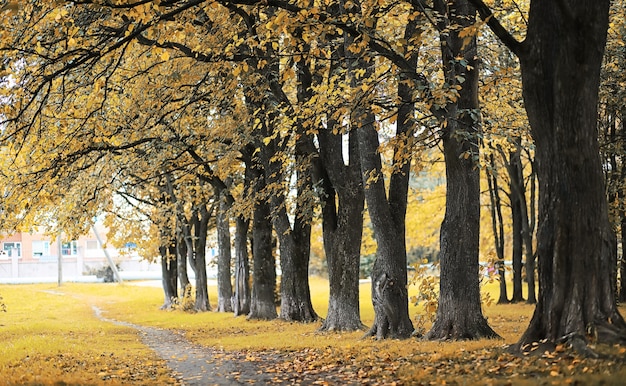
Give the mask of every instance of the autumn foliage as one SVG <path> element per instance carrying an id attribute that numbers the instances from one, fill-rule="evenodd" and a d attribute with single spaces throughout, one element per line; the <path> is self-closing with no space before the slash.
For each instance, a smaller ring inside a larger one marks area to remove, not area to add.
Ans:
<path id="1" fill-rule="evenodd" d="M 523 352 L 549 348 L 557 358 L 568 357 L 572 337 L 580 350 L 599 341 L 626 343 L 626 327 L 614 299 L 622 295 L 626 233 L 624 143 L 624 2 L 559 2 L 560 6 L 533 1 L 434 0 L 430 1 L 238 0 L 90 0 L 72 1 L 0 1 L 0 230 L 8 232 L 43 227 L 70 240 L 89 229 L 95 218 L 102 218 L 109 229 L 108 242 L 121 246 L 132 240 L 143 257 L 163 264 L 163 309 L 232 310 L 255 321 L 322 322 L 322 331 L 345 332 L 364 329 L 360 276 L 371 279 L 368 296 L 375 315 L 367 320 L 368 336 L 407 339 L 417 333 L 433 340 L 471 340 L 504 335 L 483 311 L 480 289 L 483 268 L 495 270 L 499 281 L 498 303 L 539 303 L 531 331 L 519 343 Z M 206 275 L 207 249 L 214 234 L 220 252 L 218 301 L 211 303 Z M 438 262 L 439 279 L 423 278 L 421 294 L 409 295 L 409 265 Z M 311 296 L 310 267 L 328 275 L 329 300 L 324 314 Z M 506 373 L 520 361 L 499 351 L 490 351 L 484 355 L 494 373 Z M 415 321 L 409 311 L 412 300 L 426 301 L 429 318 Z M 372 364 L 362 378 L 356 365 L 341 361 L 364 381 L 379 370 L 378 382 L 387 370 Z M 399 353 L 383 357 L 396 376 L 404 372 Z M 577 373 L 540 354 L 557 375 Z M 440 371 L 438 366 L 423 365 L 428 382 Z M 551 50 L 551 36 L 562 38 L 562 50 Z M 413 352 L 405 357 L 419 364 L 424 358 Z M 187 267 L 194 271 L 196 281 L 192 292 Z M 471 353 L 460 368 L 481 358 Z M 573 28 L 581 19 L 594 28 Z M 589 61 L 588 65 L 566 67 L 578 60 Z M 327 360 L 323 348 L 311 355 Z M 568 218 L 578 212 L 581 222 Z"/>

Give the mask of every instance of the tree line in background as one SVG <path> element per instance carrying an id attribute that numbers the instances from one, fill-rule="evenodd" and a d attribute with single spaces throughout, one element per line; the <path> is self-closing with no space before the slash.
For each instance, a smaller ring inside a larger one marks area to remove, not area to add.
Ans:
<path id="1" fill-rule="evenodd" d="M 538 302 L 535 313 L 519 344 L 566 341 L 586 351 L 588 341 L 625 343 L 626 324 L 617 310 L 619 276 L 624 278 L 623 249 L 626 237 L 624 143 L 625 6 L 623 2 L 567 1 L 563 2 L 454 0 L 411 1 L 305 0 L 294 1 L 84 0 L 69 2 L 50 1 L 2 2 L 0 114 L 2 118 L 2 229 L 48 224 L 71 235 L 84 232 L 96 216 L 106 215 L 111 240 L 135 240 L 148 256 L 161 255 L 166 308 L 190 290 L 187 267 L 192 267 L 196 280 L 194 309 L 209 311 L 205 253 L 210 229 L 215 229 L 218 257 L 218 310 L 252 318 L 310 322 L 320 319 L 311 303 L 308 281 L 311 249 L 323 249 L 330 286 L 329 308 L 322 330 L 363 329 L 359 309 L 359 271 L 363 245 L 373 237 L 376 252 L 370 271 L 375 320 L 367 334 L 379 338 L 410 338 L 415 329 L 408 312 L 407 248 L 429 247 L 439 250 L 440 286 L 436 319 L 426 339 L 472 339 L 497 336 L 482 315 L 479 284 L 479 250 L 490 239 L 502 284 L 500 302 L 509 301 L 504 278 L 504 261 L 511 243 L 514 301 L 522 301 L 523 275 L 528 285 L 528 303 Z M 438 242 L 420 233 L 434 221 L 442 221 Z M 429 169 L 445 166 L 445 187 L 430 177 Z M 490 221 L 481 227 L 481 196 L 487 197 Z M 434 201 L 445 205 L 445 217 L 432 219 Z M 277 263 L 280 269 L 280 314 L 275 303 Z M 311 238 L 317 224 L 321 224 L 322 248 Z"/>

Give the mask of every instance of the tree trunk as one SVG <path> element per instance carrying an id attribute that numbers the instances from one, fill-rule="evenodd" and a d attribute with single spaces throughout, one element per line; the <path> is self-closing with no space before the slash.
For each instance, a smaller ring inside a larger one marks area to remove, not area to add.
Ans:
<path id="1" fill-rule="evenodd" d="M 475 36 L 464 43 L 457 27 L 447 34 L 440 34 L 445 78 L 449 85 L 461 85 L 458 101 L 446 104 L 446 124 L 443 134 L 443 146 L 446 169 L 446 210 L 440 233 L 440 293 L 436 319 L 426 338 L 430 340 L 450 339 L 455 340 L 499 337 L 488 324 L 482 313 L 479 282 L 480 181 L 477 164 L 479 126 L 478 117 L 478 65 Z M 475 10 L 466 0 L 458 0 L 453 3 L 436 0 L 436 6 L 447 26 L 465 26 L 473 24 L 475 20 Z M 459 79 L 465 80 L 460 84 Z"/>
<path id="2" fill-rule="evenodd" d="M 619 179 L 621 186 L 617 194 L 617 198 L 619 207 L 618 211 L 618 219 L 620 231 L 620 241 L 622 245 L 622 254 L 618 257 L 620 282 L 619 295 L 620 304 L 626 302 L 626 184 L 626 158 L 626 154 L 621 154 L 620 157 L 621 165 L 619 171 Z M 626 109 L 624 109 L 619 116 L 622 124 L 621 133 L 623 146 L 626 146 Z M 626 147 L 622 147 L 622 151 L 626 151 Z"/>
<path id="3" fill-rule="evenodd" d="M 290 111 L 290 102 L 285 93 L 281 81 L 280 62 L 272 45 L 267 43 L 264 54 L 271 58 L 270 62 L 263 67 L 263 75 L 268 89 L 265 98 L 259 100 L 258 95 L 252 95 L 250 107 L 259 118 L 259 124 L 255 125 L 258 132 L 258 141 L 255 145 L 258 149 L 267 189 L 263 194 L 267 195 L 271 210 L 266 216 L 271 219 L 279 241 L 281 271 L 281 295 L 280 318 L 285 320 L 307 322 L 317 320 L 317 315 L 313 309 L 310 295 L 308 269 L 310 254 L 310 241 L 311 227 L 310 222 L 313 211 L 311 161 L 312 136 L 298 121 L 294 126 L 296 142 L 295 151 L 297 179 L 295 210 L 291 214 L 287 212 L 286 192 L 282 189 L 287 178 L 280 155 L 289 156 L 287 146 L 288 140 L 284 138 L 279 128 L 286 111 Z M 293 228 L 289 216 L 293 214 Z"/>
<path id="4" fill-rule="evenodd" d="M 177 272 L 176 243 L 172 244 L 174 245 L 158 247 L 161 255 L 162 282 L 164 293 L 164 303 L 159 309 L 171 309 L 174 303 L 178 299 L 177 282 Z"/>
<path id="5" fill-rule="evenodd" d="M 530 210 L 527 205 L 526 192 L 526 185 L 524 181 L 520 139 L 516 138 L 517 147 L 516 151 L 510 154 L 510 160 L 507 165 L 510 180 L 511 204 L 513 227 L 513 259 L 514 281 L 514 301 L 523 301 L 521 280 L 522 262 L 522 251 L 526 259 L 526 279 L 528 286 L 528 296 L 527 303 L 532 304 L 536 303 L 535 286 L 535 258 L 533 244 L 533 234 L 535 225 L 535 207 L 534 203 L 535 193 L 535 176 L 534 163 L 531 161 L 533 169 L 529 178 L 530 184 Z M 503 158 L 506 158 L 504 152 L 500 151 Z"/>
<path id="6" fill-rule="evenodd" d="M 363 225 L 364 196 L 361 177 L 356 131 L 349 132 L 348 165 L 344 165 L 342 150 L 342 135 L 332 133 L 334 127 L 331 123 L 326 130 L 320 131 L 319 136 L 320 152 L 325 173 L 322 179 L 324 194 L 324 201 L 322 207 L 322 217 L 324 248 L 327 260 L 330 290 L 327 316 L 319 330 L 326 331 L 352 331 L 362 329 L 364 326 L 360 319 L 359 286 L 360 253 Z"/>
<path id="7" fill-rule="evenodd" d="M 233 293 L 231 277 L 231 262 L 232 258 L 231 251 L 231 247 L 230 224 L 228 214 L 229 205 L 226 201 L 225 197 L 220 196 L 220 201 L 216 218 L 217 223 L 218 253 L 217 269 L 218 301 L 217 312 L 232 312 L 232 299 Z"/>
<path id="8" fill-rule="evenodd" d="M 620 284 L 619 299 L 621 303 L 626 302 L 626 211 L 622 210 L 620 213 L 621 221 L 621 238 L 622 254 L 620 260 Z M 626 168 L 623 164 L 622 168 L 626 171 Z"/>
<path id="9" fill-rule="evenodd" d="M 236 220 L 235 247 L 235 286 L 233 300 L 233 309 L 235 316 L 250 314 L 250 274 L 248 248 L 248 235 L 249 221 L 240 215 Z"/>
<path id="10" fill-rule="evenodd" d="M 208 284 L 206 268 L 206 244 L 208 229 L 208 224 L 211 214 L 207 209 L 205 204 L 201 204 L 196 212 L 194 211 L 192 248 L 193 254 L 190 258 L 195 275 L 195 304 L 194 309 L 197 311 L 210 311 L 211 309 L 208 294 Z"/>
<path id="11" fill-rule="evenodd" d="M 406 207 L 406 199 L 402 200 L 398 195 L 407 194 L 409 172 L 398 171 L 392 175 L 396 177 L 395 183 L 390 182 L 389 199 L 387 199 L 381 160 L 378 150 L 379 144 L 378 133 L 374 125 L 375 117 L 369 108 L 360 108 L 352 114 L 360 118 L 357 124 L 358 142 L 365 196 L 377 244 L 377 255 L 371 272 L 372 284 L 372 298 L 375 314 L 375 320 L 368 334 L 378 339 L 393 338 L 401 339 L 410 337 L 413 332 L 413 325 L 408 313 L 407 272 L 404 219 Z M 402 186 L 401 181 L 406 178 L 406 186 Z M 408 162 L 402 169 L 408 168 Z"/>
<path id="12" fill-rule="evenodd" d="M 358 146 L 365 197 L 377 244 L 377 251 L 371 274 L 371 292 L 375 315 L 375 320 L 367 335 L 374 336 L 378 339 L 392 338 L 405 339 L 412 335 L 414 328 L 408 313 L 407 264 L 405 228 L 409 177 L 410 173 L 412 136 L 415 130 L 414 101 L 416 90 L 415 80 L 404 72 L 398 72 L 398 94 L 399 103 L 396 124 L 396 130 L 392 170 L 389 180 L 389 189 L 387 193 L 379 148 L 378 132 L 375 125 L 376 117 L 370 107 L 369 96 L 355 95 L 359 102 L 352 113 L 350 122 L 353 130 L 357 131 Z M 407 43 L 403 48 L 405 57 L 412 68 L 416 68 L 418 48 L 408 49 L 416 43 L 415 37 L 419 35 L 417 27 L 421 18 L 410 18 L 405 27 L 405 39 Z M 365 70 L 365 78 L 371 77 L 374 72 L 374 61 L 358 52 L 354 52 L 353 47 L 347 47 L 348 66 Z M 349 67 L 350 81 L 354 89 L 358 91 L 359 81 Z M 351 9 L 347 12 L 360 12 L 360 9 Z M 350 44 L 352 39 L 348 39 L 346 45 Z"/>
<path id="13" fill-rule="evenodd" d="M 626 302 L 626 186 L 623 186 L 618 195 L 621 206 L 619 212 L 621 235 L 621 256 L 619 257 L 620 279 L 619 298 L 620 302 Z M 626 155 L 622 155 L 621 174 L 622 178 L 622 182 L 626 181 Z M 626 139 L 626 114 L 622 114 L 622 121 L 624 137 Z"/>
<path id="14" fill-rule="evenodd" d="M 320 328 L 321 331 L 353 331 L 365 328 L 360 318 L 359 294 L 360 290 L 359 280 L 360 258 L 363 224 L 364 197 L 359 159 L 357 135 L 355 129 L 346 133 L 332 115 L 337 111 L 328 111 L 327 116 L 327 128 L 319 130 L 318 137 L 319 149 L 318 178 L 323 191 L 321 202 L 324 250 L 327 262 L 329 282 L 329 299 L 327 315 Z M 343 44 L 337 44 L 333 48 L 329 78 L 346 70 L 344 64 L 345 53 Z M 344 160 L 343 138 L 348 135 L 347 165 Z M 340 35 L 329 37 L 328 41 L 339 40 Z"/>
<path id="15" fill-rule="evenodd" d="M 504 237 L 504 228 L 499 189 L 497 171 L 493 153 L 489 156 L 490 163 L 486 170 L 488 182 L 488 188 L 490 196 L 490 211 L 492 222 L 492 229 L 494 237 L 497 261 L 495 263 L 499 278 L 499 298 L 496 304 L 505 304 L 509 302 L 508 298 L 506 281 L 505 276 L 504 253 L 505 244 Z"/>
<path id="16" fill-rule="evenodd" d="M 522 236 L 524 247 L 526 270 L 526 276 L 528 292 L 527 299 L 527 304 L 535 304 L 537 300 L 535 280 L 536 270 L 536 252 L 533 246 L 533 233 L 535 229 L 536 207 L 536 194 L 535 181 L 536 175 L 535 162 L 531 162 L 532 170 L 530 180 L 530 201 L 527 207 L 525 194 L 520 196 L 521 202 L 520 207 L 522 211 L 522 221 L 523 231 Z"/>
<path id="17" fill-rule="evenodd" d="M 460 142 L 457 138 L 447 135 L 444 139 L 444 149 L 447 187 L 445 216 L 440 231 L 440 293 L 436 319 L 426 338 L 430 340 L 456 340 L 498 337 L 482 315 L 479 282 L 479 261 L 478 257 L 480 212 L 479 201 L 480 192 L 478 171 L 472 158 L 464 159 L 463 154 L 468 151 L 477 151 L 471 147 L 476 144 Z"/>
<path id="18" fill-rule="evenodd" d="M 318 317 L 312 306 L 309 284 L 309 268 L 311 228 L 310 219 L 302 209 L 307 203 L 302 202 L 303 192 L 312 189 L 310 172 L 306 171 L 302 173 L 298 172 L 297 202 L 293 222 L 293 228 L 290 224 L 285 205 L 285 196 L 281 193 L 272 196 L 273 223 L 279 242 L 281 274 L 280 288 L 281 298 L 279 318 L 287 321 L 310 322 L 316 321 Z"/>
<path id="19" fill-rule="evenodd" d="M 316 321 L 318 317 L 312 306 L 308 278 L 308 264 L 309 256 L 306 252 L 310 250 L 307 239 L 311 236 L 309 231 L 307 236 L 305 231 L 297 235 L 294 229 L 294 234 L 281 235 L 278 231 L 279 247 L 281 255 L 281 282 L 280 290 L 281 294 L 280 313 L 280 318 L 287 321 L 310 322 Z"/>
<path id="20" fill-rule="evenodd" d="M 537 254 L 539 265 L 539 296 L 537 305 L 529 326 L 517 345 L 522 348 L 532 342 L 543 340 L 553 344 L 566 340 L 592 356 L 585 343 L 591 341 L 613 343 L 626 342 L 626 324 L 617 310 L 614 289 L 609 279 L 616 254 L 616 240 L 609 223 L 597 134 L 597 113 L 599 78 L 608 23 L 609 0 L 573 2 L 531 2 L 527 38 L 519 52 L 522 72 L 524 99 L 536 146 L 537 175 L 539 183 L 539 218 Z"/>
<path id="21" fill-rule="evenodd" d="M 312 178 L 309 165 L 304 164 L 310 162 L 302 159 L 303 154 L 298 152 L 299 142 L 304 139 L 301 135 L 296 142 L 297 175 L 296 204 L 292 227 L 286 207 L 286 198 L 284 192 L 280 191 L 271 192 L 269 201 L 271 205 L 272 215 L 272 223 L 276 232 L 279 242 L 281 274 L 280 291 L 281 295 L 280 312 L 280 318 L 288 321 L 311 322 L 319 318 L 313 308 L 310 295 L 308 270 L 309 268 L 311 228 L 309 214 L 312 210 L 303 208 L 313 204 L 303 201 L 303 195 L 308 195 L 312 187 Z M 279 161 L 273 159 L 277 151 L 275 140 L 271 140 L 269 145 L 263 148 L 261 152 L 264 159 L 265 177 L 271 186 L 279 186 L 283 179 L 282 166 Z"/>
<path id="22" fill-rule="evenodd" d="M 311 322 L 315 321 L 319 318 L 312 306 L 309 283 L 309 270 L 311 225 L 314 201 L 310 199 L 313 188 L 313 158 L 315 154 L 312 135 L 304 126 L 302 120 L 298 119 L 295 125 L 296 134 L 295 149 L 296 183 L 296 200 L 293 215 L 293 225 L 290 224 L 285 202 L 286 198 L 284 192 L 273 195 L 271 201 L 274 217 L 273 224 L 279 240 L 281 272 L 281 291 L 280 318 L 288 321 Z M 299 103 L 305 104 L 312 96 L 312 76 L 310 70 L 310 58 L 303 54 L 296 63 L 298 80 L 297 95 Z M 285 176 L 281 169 L 280 163 L 266 158 L 267 170 L 271 175 L 265 177 L 273 183 L 279 182 L 278 178 Z M 276 141 L 270 141 L 270 147 L 273 154 L 278 147 Z M 308 51 L 308 43 L 302 41 L 304 53 Z M 301 38 L 299 29 L 296 36 Z"/>
<path id="23" fill-rule="evenodd" d="M 523 236 L 524 230 L 523 221 L 525 221 L 522 214 L 523 210 L 522 205 L 526 206 L 526 201 L 521 198 L 520 194 L 525 194 L 524 190 L 520 191 L 524 186 L 523 181 L 520 177 L 523 177 L 522 170 L 521 155 L 521 151 L 519 143 L 516 151 L 511 152 L 508 164 L 510 187 L 510 195 L 512 218 L 512 257 L 513 291 L 511 303 L 523 302 L 522 270 L 523 268 L 522 260 L 523 254 Z"/>
<path id="24" fill-rule="evenodd" d="M 278 317 L 274 300 L 274 295 L 276 287 L 276 272 L 275 259 L 273 254 L 272 239 L 272 235 L 271 212 L 269 203 L 261 197 L 260 193 L 263 189 L 265 185 L 264 175 L 259 165 L 255 165 L 252 170 L 254 180 L 255 205 L 253 217 L 252 234 L 253 274 L 252 292 L 251 297 L 249 319 L 272 320 Z"/>
<path id="25" fill-rule="evenodd" d="M 195 302 L 194 309 L 197 311 L 210 311 L 211 308 L 209 302 L 207 285 L 206 262 L 206 240 L 210 215 L 204 203 L 193 209 L 191 218 L 187 219 L 181 216 L 181 231 L 184 236 L 184 241 L 186 245 L 187 258 L 195 275 Z"/>
<path id="26" fill-rule="evenodd" d="M 188 262 L 187 255 L 188 257 L 187 246 L 183 233 L 179 231 L 177 237 L 177 261 L 178 281 L 180 285 L 181 291 L 184 295 L 188 289 L 191 285 L 188 276 L 188 272 L 187 268 Z M 176 221 L 180 223 L 180 219 Z"/>

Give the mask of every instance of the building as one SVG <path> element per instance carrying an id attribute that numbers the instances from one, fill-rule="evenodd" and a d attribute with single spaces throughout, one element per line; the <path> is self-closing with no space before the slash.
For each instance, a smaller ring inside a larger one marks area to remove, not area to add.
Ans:
<path id="1" fill-rule="evenodd" d="M 103 281 L 97 277 L 96 272 L 110 266 L 107 253 L 119 268 L 123 279 L 159 279 L 161 273 L 159 264 L 146 261 L 136 254 L 132 244 L 122 250 L 107 246 L 105 250 L 98 240 L 98 235 L 106 245 L 105 235 L 106 231 L 99 226 L 97 236 L 92 229 L 87 235 L 82 236 L 76 240 L 61 243 L 60 247 L 57 239 L 52 238 L 43 232 L 23 232 L 5 236 L 0 236 L 0 283 L 58 282 L 59 272 L 63 281 Z M 59 271 L 59 251 L 61 255 L 62 266 Z"/>

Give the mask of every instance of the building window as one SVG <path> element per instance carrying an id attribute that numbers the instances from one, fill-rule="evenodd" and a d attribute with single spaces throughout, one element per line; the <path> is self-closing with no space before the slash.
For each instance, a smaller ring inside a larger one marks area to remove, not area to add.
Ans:
<path id="1" fill-rule="evenodd" d="M 21 243 L 19 242 L 4 242 L 3 245 L 3 250 L 5 254 L 9 257 L 15 256 L 16 253 L 18 258 L 21 258 Z"/>
<path id="2" fill-rule="evenodd" d="M 77 243 L 76 241 L 72 241 L 70 242 L 66 242 L 62 243 L 62 251 L 61 249 L 62 256 L 75 256 L 78 254 L 77 251 Z"/>
<path id="3" fill-rule="evenodd" d="M 33 258 L 40 258 L 50 256 L 50 245 L 49 241 L 45 241 L 41 240 L 42 241 L 33 241 L 32 244 Z"/>

